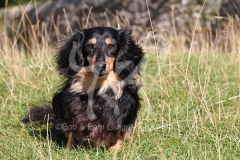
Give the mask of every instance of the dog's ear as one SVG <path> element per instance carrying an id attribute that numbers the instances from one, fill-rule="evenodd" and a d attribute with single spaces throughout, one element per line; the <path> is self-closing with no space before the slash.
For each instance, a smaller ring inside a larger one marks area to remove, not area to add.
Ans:
<path id="1" fill-rule="evenodd" d="M 57 68 L 60 74 L 66 77 L 70 77 L 77 73 L 84 64 L 84 58 L 82 52 L 82 46 L 84 37 L 84 33 L 83 31 L 79 31 L 75 34 L 61 47 L 56 56 Z"/>
<path id="2" fill-rule="evenodd" d="M 116 72 L 119 74 L 122 79 L 124 79 L 129 76 L 131 75 L 134 76 L 135 74 L 139 74 L 139 71 L 141 67 L 141 62 L 142 62 L 144 57 L 144 53 L 141 47 L 138 45 L 136 43 L 133 39 L 132 34 L 131 36 L 132 31 L 126 28 L 125 28 L 118 31 L 118 38 L 120 47 L 119 49 L 119 53 L 116 60 L 115 67 Z"/>

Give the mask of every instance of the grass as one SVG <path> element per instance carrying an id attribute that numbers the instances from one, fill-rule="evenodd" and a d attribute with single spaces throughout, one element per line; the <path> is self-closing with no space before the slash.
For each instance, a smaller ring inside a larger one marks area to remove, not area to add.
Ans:
<path id="1" fill-rule="evenodd" d="M 239 21 L 229 18 L 225 29 L 216 33 L 215 39 L 211 40 L 212 35 L 208 33 L 210 28 L 197 30 L 193 35 L 190 47 L 185 46 L 186 37 L 181 34 L 174 36 L 168 33 L 155 33 L 161 38 L 151 41 L 151 35 L 142 43 L 146 51 L 146 58 L 140 79 L 142 87 L 139 93 L 142 98 L 142 106 L 135 127 L 133 139 L 127 142 L 118 154 L 99 149 L 88 149 L 76 148 L 69 151 L 57 144 L 55 137 L 50 136 L 52 124 L 29 126 L 22 125 L 21 120 L 26 110 L 33 105 L 50 104 L 54 93 L 58 90 L 61 81 L 55 69 L 54 55 L 57 49 L 49 44 L 47 30 L 38 26 L 27 28 L 23 25 L 23 30 L 29 31 L 28 40 L 21 35 L 21 28 L 15 29 L 9 24 L 0 25 L 3 34 L 0 46 L 0 119 L 0 159 L 127 159 L 222 159 L 240 159 L 240 84 L 240 62 L 239 49 L 240 36 Z M 151 46 L 157 45 L 161 46 L 161 51 L 146 50 Z M 7 33 L 8 26 L 13 32 L 14 44 Z M 25 23 L 22 19 L 18 25 L 20 26 Z M 88 19 L 86 17 L 86 27 Z M 41 41 L 36 37 L 41 37 Z"/>
<path id="2" fill-rule="evenodd" d="M 141 93 L 146 101 L 143 104 L 144 107 L 141 116 L 141 124 L 142 132 L 153 138 L 142 138 L 145 139 L 150 139 L 155 142 L 150 148 L 154 148 L 156 155 L 160 156 L 159 151 L 163 150 L 166 157 L 181 159 L 236 159 L 240 157 L 239 132 L 239 103 L 238 99 L 239 95 L 237 64 L 235 64 L 234 58 L 228 55 L 216 55 L 206 54 L 192 55 L 187 74 L 185 74 L 187 59 L 184 55 L 173 55 L 163 66 L 162 64 L 160 75 L 156 74 L 156 70 L 151 71 L 155 64 L 153 56 L 148 57 L 144 79 L 145 85 Z"/>
<path id="3" fill-rule="evenodd" d="M 234 56 L 230 55 L 197 53 L 192 55 L 187 72 L 186 73 L 187 61 L 187 54 L 181 53 L 171 53 L 165 61 L 160 63 L 160 68 L 157 67 L 158 60 L 155 52 L 147 52 L 147 60 L 144 65 L 141 78 L 141 82 L 143 86 L 140 92 L 142 99 L 142 107 L 136 125 L 133 139 L 125 144 L 123 149 L 117 155 L 118 159 L 240 159 L 240 133 L 239 126 L 240 122 L 239 91 L 239 77 L 238 73 L 239 65 Z M 20 121 L 26 111 L 32 104 L 39 105 L 51 102 L 51 99 L 61 82 L 55 70 L 55 63 L 51 54 L 38 57 L 1 59 L 0 62 L 0 82 L 1 86 L 0 93 L 1 106 L 0 123 L 0 139 L 1 143 L 0 156 L 1 159 L 105 159 L 112 159 L 114 153 L 97 149 L 93 149 L 87 150 L 79 148 L 67 151 L 62 147 L 58 145 L 49 137 L 45 134 L 49 134 L 51 125 L 24 126 Z"/>

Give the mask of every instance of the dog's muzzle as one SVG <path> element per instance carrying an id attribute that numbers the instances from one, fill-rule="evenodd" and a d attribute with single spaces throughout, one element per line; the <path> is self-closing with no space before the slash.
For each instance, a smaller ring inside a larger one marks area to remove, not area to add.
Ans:
<path id="1" fill-rule="evenodd" d="M 99 77 L 101 77 L 105 75 L 106 74 L 105 70 L 106 72 L 106 63 L 104 62 L 96 62 L 94 65 L 94 74 Z"/>

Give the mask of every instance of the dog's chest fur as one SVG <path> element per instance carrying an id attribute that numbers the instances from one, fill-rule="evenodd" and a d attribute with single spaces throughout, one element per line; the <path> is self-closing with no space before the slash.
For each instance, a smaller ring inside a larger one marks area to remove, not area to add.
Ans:
<path id="1" fill-rule="evenodd" d="M 116 100 L 120 98 L 122 94 L 123 86 L 123 82 L 114 71 L 112 71 L 107 75 L 103 77 L 97 77 L 91 72 L 85 72 L 84 68 L 83 70 L 82 68 L 74 77 L 70 88 L 70 92 L 78 93 L 83 94 L 88 94 L 92 92 L 96 89 L 98 89 L 97 95 L 101 95 L 105 94 L 108 89 L 110 89 L 113 91 L 114 95 L 114 99 Z"/>

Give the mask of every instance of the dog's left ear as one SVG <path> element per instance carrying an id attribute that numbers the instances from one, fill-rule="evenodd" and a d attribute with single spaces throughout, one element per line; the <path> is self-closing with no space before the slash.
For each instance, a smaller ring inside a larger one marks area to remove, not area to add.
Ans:
<path id="1" fill-rule="evenodd" d="M 84 58 L 82 54 L 82 45 L 84 37 L 84 33 L 83 31 L 79 31 L 73 35 L 60 49 L 56 56 L 57 68 L 60 74 L 68 78 L 69 77 L 70 77 L 77 73 L 84 64 Z"/>
<path id="2" fill-rule="evenodd" d="M 126 28 L 119 30 L 118 35 L 120 47 L 118 57 L 117 57 L 115 65 L 116 65 L 115 69 L 122 79 L 124 79 L 130 75 L 131 73 L 133 77 L 135 74 L 139 74 L 139 71 L 141 67 L 141 62 L 143 61 L 144 57 L 144 53 L 142 49 L 133 39 L 132 34 L 131 36 L 132 31 Z"/>

